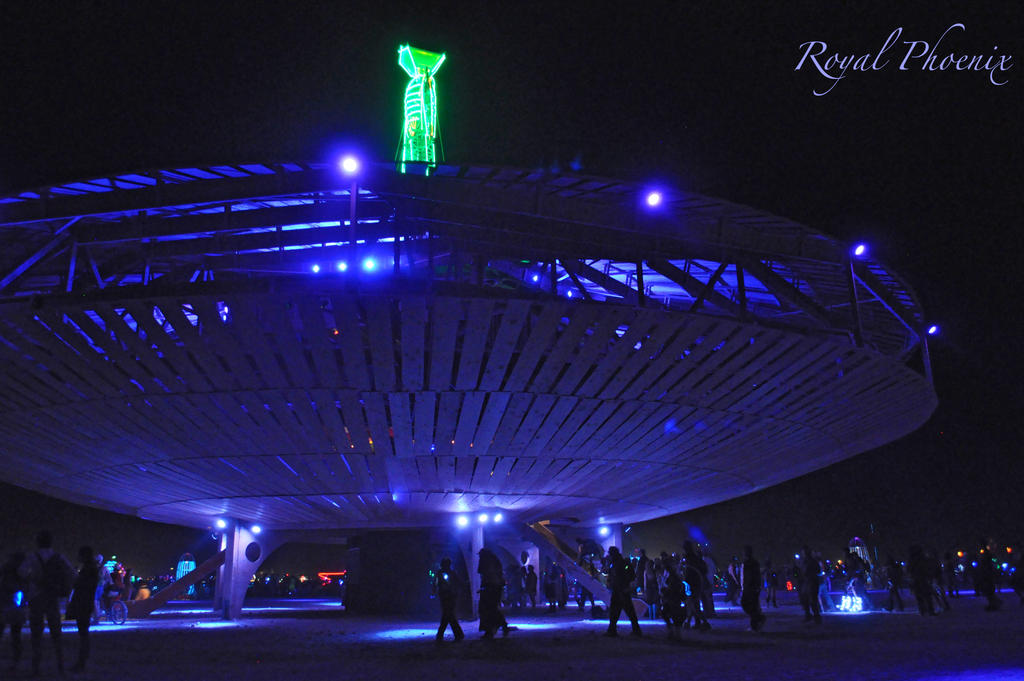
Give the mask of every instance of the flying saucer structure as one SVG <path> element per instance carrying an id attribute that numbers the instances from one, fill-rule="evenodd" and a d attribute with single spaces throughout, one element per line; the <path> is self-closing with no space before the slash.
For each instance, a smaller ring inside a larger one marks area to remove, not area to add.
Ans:
<path id="1" fill-rule="evenodd" d="M 639 521 L 712 503 L 771 486 L 892 441 L 922 425 L 937 405 L 926 356 L 927 321 L 911 290 L 893 270 L 833 238 L 781 217 L 716 199 L 660 187 L 656 201 L 643 185 L 613 179 L 497 167 L 432 165 L 429 175 L 398 172 L 393 165 L 278 162 L 152 170 L 66 183 L 0 197 L 0 479 L 59 498 L 156 520 L 202 527 L 223 516 L 273 529 L 436 526 L 445 513 L 498 511 L 525 522 L 571 517 L 594 523 Z"/>

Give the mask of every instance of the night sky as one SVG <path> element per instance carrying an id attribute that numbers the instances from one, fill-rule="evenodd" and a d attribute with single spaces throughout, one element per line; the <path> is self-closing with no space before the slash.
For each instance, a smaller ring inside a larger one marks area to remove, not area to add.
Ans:
<path id="1" fill-rule="evenodd" d="M 654 179 L 676 187 L 762 208 L 850 241 L 869 241 L 872 255 L 903 274 L 942 333 L 930 347 L 940 405 L 929 424 L 897 443 L 758 494 L 634 529 L 635 536 L 655 550 L 680 541 L 692 525 L 726 554 L 749 542 L 765 552 L 788 553 L 806 540 L 835 555 L 852 534 L 868 535 L 870 522 L 887 548 L 902 553 L 915 540 L 943 550 L 987 536 L 1019 544 L 1024 537 L 1022 431 L 1020 257 L 1024 255 L 1022 169 L 1024 102 L 1024 13 L 1018 3 L 955 4 L 821 3 L 584 3 L 534 2 L 449 4 L 422 1 L 353 3 L 137 2 L 4 3 L 0 20 L 0 193 L 56 182 L 147 168 L 248 161 L 327 160 L 351 145 L 382 161 L 393 158 L 398 139 L 404 75 L 396 62 L 396 47 L 404 42 L 449 55 L 438 76 L 441 126 L 448 161 L 570 170 L 635 180 Z M 849 70 L 825 96 L 814 96 L 832 85 L 807 62 L 795 71 L 808 41 L 825 41 L 828 53 L 874 57 L 895 29 L 903 31 L 878 70 Z M 0 486 L 5 546 L 30 535 L 41 509 L 55 514 L 56 503 Z M 1010 65 L 1003 71 L 922 70 L 923 57 L 902 62 L 910 41 L 934 42 L 956 22 L 936 50 L 936 63 L 952 51 Z M 97 543 L 131 543 L 150 533 L 183 545 L 199 533 L 96 514 Z"/>

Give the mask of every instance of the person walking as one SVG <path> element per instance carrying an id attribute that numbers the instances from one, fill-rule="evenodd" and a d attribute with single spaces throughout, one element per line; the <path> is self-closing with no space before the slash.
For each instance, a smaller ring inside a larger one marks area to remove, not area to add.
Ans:
<path id="1" fill-rule="evenodd" d="M 100 567 L 96 560 L 96 555 L 90 546 L 84 546 L 79 549 L 78 558 L 81 563 L 74 585 L 67 611 L 68 617 L 76 622 L 79 639 L 79 652 L 76 664 L 72 667 L 71 671 L 76 672 L 84 671 L 90 652 L 89 630 L 94 608 L 94 596 L 100 580 Z"/>
<path id="2" fill-rule="evenodd" d="M 34 676 L 39 674 L 42 657 L 42 641 L 44 629 L 48 627 L 53 644 L 59 673 L 64 671 L 61 637 L 61 603 L 70 593 L 75 573 L 73 567 L 64 556 L 53 550 L 53 537 L 49 531 L 43 530 L 36 535 L 37 550 L 27 556 L 18 572 L 28 583 L 27 594 L 32 653 L 32 669 Z"/>
<path id="3" fill-rule="evenodd" d="M 491 640 L 499 627 L 503 630 L 503 635 L 507 635 L 514 628 L 509 626 L 500 609 L 502 592 L 505 584 L 501 563 L 497 556 L 487 548 L 482 548 L 479 552 L 479 559 L 478 572 L 481 576 L 481 584 L 479 606 L 480 630 L 484 633 L 483 638 Z"/>
<path id="4" fill-rule="evenodd" d="M 617 622 L 620 615 L 624 610 L 630 621 L 633 636 L 642 636 L 630 592 L 633 579 L 630 567 L 623 558 L 618 548 L 611 545 L 607 550 L 608 554 L 608 584 L 611 594 L 609 609 L 609 624 L 605 636 L 613 637 L 617 635 Z"/>
<path id="5" fill-rule="evenodd" d="M 9 670 L 13 674 L 16 670 L 22 654 L 22 631 L 26 618 L 26 604 L 24 593 L 26 586 L 25 581 L 19 574 L 19 569 L 25 558 L 25 553 L 15 552 L 10 555 L 0 570 L 0 598 L 2 602 L 0 609 L 0 640 L 6 629 L 10 629 L 12 658 Z"/>
<path id="6" fill-rule="evenodd" d="M 886 571 L 888 594 L 886 604 L 882 607 L 886 610 L 891 612 L 895 606 L 901 613 L 904 609 L 903 602 L 899 590 L 902 583 L 903 577 L 901 566 L 894 557 L 889 556 Z"/>
<path id="7" fill-rule="evenodd" d="M 742 588 L 740 599 L 741 607 L 750 619 L 750 628 L 754 631 L 760 631 L 766 619 L 761 609 L 760 601 L 761 584 L 762 580 L 760 563 L 754 558 L 752 547 L 748 545 L 744 547 L 744 560 L 740 567 L 740 581 Z"/>
<path id="8" fill-rule="evenodd" d="M 451 560 L 446 557 L 441 562 L 440 569 L 436 578 L 436 590 L 441 607 L 441 618 L 436 637 L 436 641 L 443 641 L 446 630 L 450 625 L 456 641 L 460 641 L 465 637 L 457 617 L 456 612 L 457 597 L 460 584 L 451 567 Z"/>

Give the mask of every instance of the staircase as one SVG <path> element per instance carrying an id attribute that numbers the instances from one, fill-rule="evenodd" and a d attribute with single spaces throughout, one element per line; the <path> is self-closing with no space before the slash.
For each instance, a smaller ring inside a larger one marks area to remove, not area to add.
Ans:
<path id="1" fill-rule="evenodd" d="M 188 588 L 194 585 L 222 566 L 225 560 L 226 551 L 220 551 L 213 556 L 179 579 L 158 591 L 150 598 L 143 600 L 133 600 L 126 603 L 128 610 L 128 617 L 134 619 L 146 617 L 156 610 L 164 606 L 171 600 L 184 594 Z"/>
<path id="2" fill-rule="evenodd" d="M 580 586 L 586 589 L 604 601 L 607 606 L 610 601 L 610 592 L 600 575 L 593 575 L 584 567 L 580 565 L 580 557 L 578 551 L 556 536 L 547 525 L 540 523 L 531 523 L 526 526 L 538 546 L 550 546 L 559 554 L 563 556 L 568 560 L 558 563 L 565 571 L 579 582 Z M 646 602 L 637 598 L 633 598 L 634 607 L 638 617 L 647 611 L 648 607 Z"/>

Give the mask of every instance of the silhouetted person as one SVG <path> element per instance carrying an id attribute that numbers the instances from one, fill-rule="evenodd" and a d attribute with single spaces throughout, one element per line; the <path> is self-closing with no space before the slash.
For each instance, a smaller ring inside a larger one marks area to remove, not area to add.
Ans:
<path id="1" fill-rule="evenodd" d="M 803 550 L 803 562 L 801 566 L 801 577 L 800 600 L 805 612 L 805 621 L 821 622 L 821 608 L 819 600 L 819 591 L 821 566 L 806 545 Z"/>
<path id="2" fill-rule="evenodd" d="M 997 611 L 1001 605 L 1001 601 L 996 595 L 996 573 L 990 550 L 985 545 L 981 550 L 977 560 L 978 566 L 975 571 L 974 580 L 976 594 L 987 599 L 986 611 Z"/>
<path id="3" fill-rule="evenodd" d="M 640 636 L 641 632 L 630 594 L 633 579 L 630 570 L 617 547 L 612 546 L 608 548 L 608 585 L 611 593 L 609 609 L 609 625 L 605 636 L 617 636 L 617 622 L 620 614 L 624 611 L 629 618 L 634 636 Z"/>
<path id="4" fill-rule="evenodd" d="M 902 612 L 904 608 L 903 602 L 899 590 L 902 580 L 902 570 L 900 565 L 893 556 L 889 556 L 886 568 L 886 573 L 888 593 L 886 604 L 883 606 L 885 610 L 891 611 L 895 608 Z"/>
<path id="5" fill-rule="evenodd" d="M 921 615 L 934 615 L 939 614 L 934 611 L 929 569 L 921 547 L 916 545 L 910 547 L 909 553 L 908 566 L 912 590 Z"/>
<path id="6" fill-rule="evenodd" d="M 772 566 L 771 559 L 766 559 L 764 567 L 764 580 L 766 600 L 765 605 L 766 608 L 769 604 L 777 608 L 777 592 L 779 584 L 779 579 L 777 571 Z"/>
<path id="7" fill-rule="evenodd" d="M 948 598 L 958 598 L 959 592 L 956 575 L 956 569 L 957 565 L 952 553 L 948 552 L 944 554 L 942 567 L 943 579 Z"/>
<path id="8" fill-rule="evenodd" d="M 488 549 L 482 548 L 479 552 L 479 559 L 478 572 L 481 576 L 481 584 L 479 606 L 480 629 L 484 634 L 484 638 L 491 639 L 499 627 L 506 636 L 511 629 L 500 610 L 502 592 L 505 584 L 501 563 L 495 554 Z"/>
<path id="9" fill-rule="evenodd" d="M 22 638 L 21 634 L 26 618 L 27 602 L 25 598 L 26 581 L 19 575 L 19 569 L 25 559 L 25 553 L 16 552 L 10 555 L 0 570 L 0 596 L 2 604 L 0 608 L 0 640 L 4 631 L 9 628 L 11 637 L 12 662 L 9 669 L 13 673 L 16 669 L 22 654 Z"/>
<path id="10" fill-rule="evenodd" d="M 39 532 L 36 537 L 37 550 L 28 554 L 18 573 L 28 582 L 27 597 L 28 601 L 32 651 L 32 673 L 38 675 L 42 657 L 42 641 L 44 628 L 48 627 L 55 651 L 58 672 L 63 673 L 63 653 L 61 641 L 61 601 L 69 595 L 74 577 L 74 569 L 64 556 L 54 551 L 52 547 L 52 534 L 45 530 Z"/>
<path id="11" fill-rule="evenodd" d="M 536 608 L 536 604 L 538 581 L 538 577 L 532 564 L 527 566 L 527 573 L 525 579 L 525 585 L 527 597 L 528 597 L 532 608 Z"/>
<path id="12" fill-rule="evenodd" d="M 668 639 L 681 638 L 681 629 L 688 619 L 685 602 L 686 598 L 685 587 L 682 580 L 670 563 L 662 567 L 664 578 L 664 586 L 661 590 L 661 613 L 668 630 Z"/>
<path id="13" fill-rule="evenodd" d="M 99 580 L 99 566 L 92 548 L 88 546 L 84 546 L 79 549 L 78 558 L 81 564 L 74 583 L 74 587 L 68 607 L 67 612 L 68 617 L 76 622 L 79 638 L 79 649 L 78 660 L 71 670 L 76 672 L 84 670 L 90 651 L 89 631 L 94 607 L 94 596 Z"/>
<path id="14" fill-rule="evenodd" d="M 436 637 L 437 641 L 443 641 L 446 630 L 450 624 L 456 641 L 460 641 L 465 637 L 457 617 L 456 612 L 457 595 L 460 584 L 451 568 L 451 560 L 447 557 L 441 560 L 440 570 L 437 575 L 436 589 L 441 606 L 441 618 Z"/>
<path id="15" fill-rule="evenodd" d="M 760 631 L 766 619 L 761 609 L 760 603 L 761 581 L 761 568 L 759 563 L 753 556 L 752 546 L 744 546 L 744 558 L 740 572 L 740 577 L 742 590 L 740 599 L 741 607 L 750 618 L 750 628 L 754 631 Z"/>

